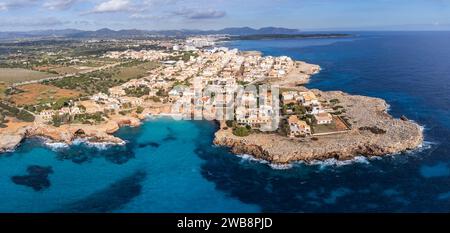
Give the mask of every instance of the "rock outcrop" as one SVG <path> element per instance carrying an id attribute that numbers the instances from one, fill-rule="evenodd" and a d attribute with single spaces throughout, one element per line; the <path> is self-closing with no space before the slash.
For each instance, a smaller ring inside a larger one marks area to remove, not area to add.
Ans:
<path id="1" fill-rule="evenodd" d="M 2 138 L 0 141 L 0 152 L 5 152 L 13 150 L 23 139 L 25 135 L 25 133 L 16 133 L 12 134 L 2 134 Z"/>
<path id="2" fill-rule="evenodd" d="M 9 119 L 10 122 L 7 123 L 7 127 L 5 128 L 1 128 L 0 131 L 1 138 L 0 143 L 0 152 L 5 152 L 10 151 L 15 149 L 17 145 L 21 143 L 21 142 L 25 137 L 27 133 L 27 130 L 33 123 L 16 122 L 16 121 Z"/>
<path id="3" fill-rule="evenodd" d="M 55 142 L 62 142 L 68 144 L 72 144 L 73 141 L 78 138 L 83 138 L 90 142 L 98 142 L 116 144 L 123 144 L 125 141 L 110 134 L 113 133 L 119 128 L 117 123 L 108 122 L 103 124 L 97 125 L 74 124 L 68 125 L 64 125 L 59 127 L 55 127 L 46 125 L 38 125 L 31 127 L 27 129 L 26 137 L 43 137 L 51 140 Z"/>
<path id="4" fill-rule="evenodd" d="M 7 128 L 1 130 L 0 152 L 4 152 L 13 150 L 16 147 L 26 138 L 35 137 L 40 137 L 48 139 L 54 142 L 61 142 L 71 145 L 76 138 L 81 138 L 89 142 L 115 144 L 124 144 L 125 142 L 121 139 L 112 135 L 114 133 L 123 125 L 137 126 L 141 122 L 136 118 L 128 117 L 125 121 L 122 117 L 120 121 L 110 120 L 103 123 L 95 125 L 81 124 L 70 124 L 57 127 L 45 124 L 34 123 L 12 122 L 8 124 Z"/>
<path id="5" fill-rule="evenodd" d="M 67 124 L 56 127 L 44 123 L 34 122 L 29 123 L 17 121 L 13 118 L 9 119 L 10 121 L 5 128 L 0 128 L 0 153 L 13 150 L 26 138 L 35 137 L 42 137 L 50 140 L 54 142 L 61 142 L 71 145 L 75 139 L 81 138 L 88 142 L 95 143 L 120 144 L 126 143 L 121 139 L 112 135 L 121 127 L 124 126 L 136 127 L 141 125 L 141 121 L 145 119 L 149 115 L 170 113 L 171 109 L 171 104 L 156 103 L 150 102 L 141 114 L 131 113 L 128 115 L 115 115 L 111 116 L 103 123 L 93 125 L 85 124 Z"/>

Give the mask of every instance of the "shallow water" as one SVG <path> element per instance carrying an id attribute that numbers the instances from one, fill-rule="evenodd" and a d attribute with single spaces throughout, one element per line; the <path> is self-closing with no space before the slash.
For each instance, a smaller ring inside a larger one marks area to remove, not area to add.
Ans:
<path id="1" fill-rule="evenodd" d="M 446 32 L 432 33 L 365 33 L 349 39 L 235 41 L 226 45 L 251 50 L 260 50 L 269 55 L 287 55 L 321 65 L 324 71 L 312 78 L 309 87 L 327 90 L 341 90 L 351 93 L 384 98 L 391 106 L 390 113 L 397 117 L 404 115 L 424 126 L 426 143 L 423 148 L 412 152 L 367 160 L 360 157 L 351 162 L 338 162 L 331 160 L 310 165 L 296 163 L 289 167 L 272 167 L 268 164 L 247 156 L 234 156 L 226 149 L 212 146 L 212 138 L 216 127 L 215 123 L 204 121 L 175 121 L 165 118 L 151 119 L 139 128 L 123 128 L 116 134 L 129 142 L 123 147 L 110 147 L 102 150 L 82 144 L 67 148 L 51 149 L 39 140 L 28 140 L 15 151 L 0 157 L 0 212 L 281 212 L 448 212 L 450 208 L 450 166 L 449 162 L 450 116 L 449 112 L 450 100 L 450 33 Z M 15 184 L 10 177 L 27 175 L 27 168 L 32 165 L 51 167 L 54 173 L 47 174 L 50 186 L 39 191 L 27 186 Z"/>

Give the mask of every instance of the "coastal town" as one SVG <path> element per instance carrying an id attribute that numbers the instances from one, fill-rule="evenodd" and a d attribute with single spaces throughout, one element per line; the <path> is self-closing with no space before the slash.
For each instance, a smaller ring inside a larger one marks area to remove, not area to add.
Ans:
<path id="1" fill-rule="evenodd" d="M 374 1 L 348 0 L 83 0 L 0 0 L 0 213 L 12 214 L 1 217 L 0 222 L 36 228 L 48 223 L 62 230 L 80 224 L 85 229 L 95 226 L 131 229 L 135 226 L 146 226 L 148 230 L 162 229 L 198 232 L 205 231 L 275 231 L 279 228 L 303 230 L 309 225 L 316 227 L 329 226 L 334 232 L 340 225 L 345 229 L 397 224 L 402 227 L 426 224 L 426 215 L 417 221 L 398 219 L 391 215 L 384 221 L 382 213 L 447 213 L 450 208 L 450 65 L 450 0 Z M 339 213 L 378 213 L 355 218 L 339 219 Z M 433 216 L 431 226 L 435 226 L 439 216 Z M 41 212 L 52 214 L 33 217 Z"/>
<path id="2" fill-rule="evenodd" d="M 130 59 L 159 61 L 162 65 L 148 72 L 148 76 L 138 79 L 133 79 L 121 85 L 109 88 L 107 92 L 94 94 L 88 100 L 68 102 L 66 108 L 43 110 L 38 114 L 38 121 L 48 124 L 52 124 L 84 114 L 101 114 L 106 113 L 104 117 L 117 114 L 126 115 L 134 112 L 141 114 L 144 110 L 144 103 L 150 104 L 156 102 L 185 108 L 193 103 L 192 107 L 168 113 L 173 114 L 190 115 L 200 109 L 202 118 L 226 121 L 238 131 L 260 130 L 265 127 L 271 126 L 275 117 L 274 112 L 278 112 L 280 106 L 274 106 L 272 100 L 279 96 L 266 95 L 263 102 L 259 101 L 258 93 L 251 91 L 244 91 L 239 97 L 237 93 L 240 86 L 244 86 L 259 80 L 282 78 L 302 65 L 285 56 L 279 57 L 263 56 L 251 53 L 242 53 L 235 49 L 222 48 L 200 49 L 193 49 L 188 46 L 183 50 L 191 53 L 189 59 L 169 60 L 165 58 L 181 56 L 177 49 L 171 53 L 148 50 L 137 51 L 129 50 L 122 52 L 108 52 L 104 57 L 119 59 Z M 341 119 L 332 116 L 333 109 L 323 107 L 318 98 L 312 91 L 286 91 L 281 94 L 281 105 L 288 128 L 287 137 L 302 137 L 312 135 L 311 125 L 330 125 Z M 224 108 L 231 108 L 234 118 L 225 118 L 218 115 L 224 112 Z M 319 66 L 308 65 L 309 74 L 314 74 L 320 70 Z M 214 94 L 207 96 L 197 94 L 195 88 L 203 91 L 208 90 Z"/>
<path id="3" fill-rule="evenodd" d="M 121 50 L 111 49 L 101 54 L 89 57 L 89 61 L 81 61 L 85 56 L 71 59 L 68 64 L 89 62 L 115 65 L 91 72 L 65 75 L 30 82 L 15 83 L 9 86 L 4 82 L 4 97 L 1 101 L 3 126 L 0 130 L 3 139 L 1 151 L 13 150 L 26 137 L 38 136 L 69 144 L 76 138 L 83 138 L 89 142 L 99 143 L 125 144 L 123 140 L 112 135 L 121 125 L 139 126 L 141 121 L 151 116 L 175 116 L 181 119 L 214 120 L 221 126 L 213 143 L 230 147 L 237 153 L 249 153 L 276 163 L 284 163 L 293 160 L 307 160 L 335 157 L 341 158 L 335 148 L 329 151 L 304 157 L 301 152 L 312 145 L 323 148 L 323 143 L 330 145 L 343 138 L 361 136 L 361 144 L 353 143 L 355 150 L 347 149 L 342 159 L 360 153 L 364 154 L 364 145 L 372 150 L 373 145 L 367 145 L 367 137 L 360 132 L 370 131 L 376 138 L 386 134 L 387 130 L 379 128 L 379 123 L 363 125 L 364 120 L 354 116 L 355 104 L 347 104 L 347 96 L 326 94 L 318 90 L 310 90 L 304 87 L 310 77 L 320 71 L 320 66 L 294 60 L 286 56 L 264 56 L 258 51 L 241 51 L 220 46 L 221 36 L 200 36 L 162 41 L 134 41 Z M 396 120 L 395 124 L 403 129 L 405 123 L 414 135 L 406 146 L 391 147 L 371 153 L 376 155 L 413 148 L 421 143 L 422 135 L 412 122 Z M 263 143 L 269 137 L 281 142 L 286 141 L 290 146 L 284 148 L 303 146 L 280 155 L 283 159 L 267 156 L 264 147 L 272 143 Z M 379 116 L 379 121 L 392 121 L 390 117 L 377 113 L 381 111 L 377 108 L 372 117 Z M 145 44 L 145 49 L 139 49 L 138 43 Z M 241 146 L 251 140 L 255 139 L 251 145 Z"/>

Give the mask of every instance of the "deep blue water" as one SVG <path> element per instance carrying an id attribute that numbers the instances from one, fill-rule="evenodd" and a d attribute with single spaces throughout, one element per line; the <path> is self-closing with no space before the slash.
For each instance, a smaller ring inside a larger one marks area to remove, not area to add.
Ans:
<path id="1" fill-rule="evenodd" d="M 448 142 L 450 138 L 450 32 L 409 32 L 405 33 L 364 33 L 345 39 L 239 41 L 231 42 L 227 46 L 248 50 L 259 50 L 268 55 L 288 55 L 298 59 L 321 65 L 323 69 L 321 73 L 313 77 L 308 87 L 326 90 L 342 90 L 347 92 L 384 98 L 391 106 L 390 113 L 396 117 L 406 115 L 425 127 L 426 145 L 420 150 L 368 161 L 363 159 L 350 163 L 341 164 L 323 163 L 314 165 L 296 164 L 290 169 L 278 170 L 260 162 L 235 156 L 226 149 L 212 146 L 212 138 L 216 127 L 215 123 L 203 121 L 175 121 L 167 119 L 151 119 L 139 128 L 123 128 L 116 134 L 129 141 L 126 147 L 114 147 L 103 150 L 81 144 L 69 148 L 53 150 L 45 146 L 38 140 L 27 140 L 14 152 L 0 156 L 0 212 L 261 212 L 450 212 L 450 147 Z M 27 177 L 31 184 L 49 184 L 39 191 L 13 182 L 14 176 Z M 35 176 L 26 169 L 33 165 L 51 167 L 52 172 Z"/>

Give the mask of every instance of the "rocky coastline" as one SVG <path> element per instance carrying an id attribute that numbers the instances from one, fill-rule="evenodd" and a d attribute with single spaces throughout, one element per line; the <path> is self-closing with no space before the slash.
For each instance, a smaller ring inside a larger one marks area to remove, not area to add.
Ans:
<path id="1" fill-rule="evenodd" d="M 222 121 L 219 130 L 215 133 L 214 144 L 230 148 L 234 154 L 248 154 L 271 163 L 282 165 L 297 161 L 304 161 L 308 162 L 328 159 L 349 160 L 359 156 L 380 156 L 398 153 L 417 148 L 423 143 L 423 133 L 420 126 L 404 117 L 400 119 L 395 119 L 387 113 L 388 105 L 383 99 L 355 95 L 351 95 L 338 91 L 326 92 L 318 90 L 311 90 L 322 99 L 337 99 L 346 110 L 345 116 L 350 119 L 351 129 L 344 133 L 300 138 L 291 138 L 275 133 L 254 133 L 245 137 L 240 137 L 233 135 L 232 130 L 227 128 Z M 14 150 L 24 139 L 34 137 L 41 137 L 53 142 L 70 145 L 77 139 L 92 143 L 100 143 L 121 145 L 125 143 L 123 140 L 113 135 L 121 126 L 130 126 L 135 127 L 140 125 L 142 120 L 150 115 L 171 114 L 171 104 L 162 105 L 151 102 L 143 104 L 144 110 L 141 114 L 131 113 L 125 116 L 121 115 L 112 115 L 102 123 L 93 125 L 85 124 L 68 124 L 57 127 L 37 122 L 27 123 L 11 119 L 5 128 L 0 128 L 0 153 Z M 267 79 L 262 81 L 282 88 L 297 89 L 301 91 L 306 91 L 306 87 L 298 86 L 308 82 L 311 76 L 320 71 L 320 66 L 297 61 L 297 67 L 284 79 Z"/>
<path id="2" fill-rule="evenodd" d="M 140 114 L 131 114 L 126 116 L 118 115 L 112 116 L 102 123 L 93 125 L 85 124 L 67 124 L 57 127 L 46 124 L 34 122 L 30 123 L 20 122 L 13 120 L 7 123 L 7 127 L 0 130 L 2 140 L 0 140 L 0 153 L 13 151 L 24 139 L 36 137 L 42 138 L 51 143 L 62 143 L 66 145 L 70 145 L 79 138 L 86 142 L 94 144 L 123 145 L 127 142 L 113 135 L 116 132 L 123 126 L 137 127 L 141 125 L 142 120 L 146 119 L 150 115 L 154 115 L 168 113 L 169 108 L 166 105 L 161 107 L 149 108 Z"/>
<path id="3" fill-rule="evenodd" d="M 346 108 L 346 114 L 351 120 L 352 128 L 347 132 L 339 134 L 309 137 L 298 139 L 293 139 L 274 133 L 254 133 L 246 137 L 235 136 L 230 129 L 222 127 L 215 134 L 214 144 L 221 146 L 229 147 L 234 154 L 248 154 L 267 161 L 273 164 L 287 164 L 298 161 L 310 162 L 330 159 L 345 160 L 350 160 L 358 156 L 364 156 L 369 157 L 400 153 L 420 147 L 423 142 L 423 135 L 422 128 L 414 122 L 407 120 L 395 119 L 387 113 L 388 105 L 383 99 L 347 94 L 339 91 L 325 92 L 318 90 L 311 90 L 316 94 L 328 99 L 338 99 Z"/>

